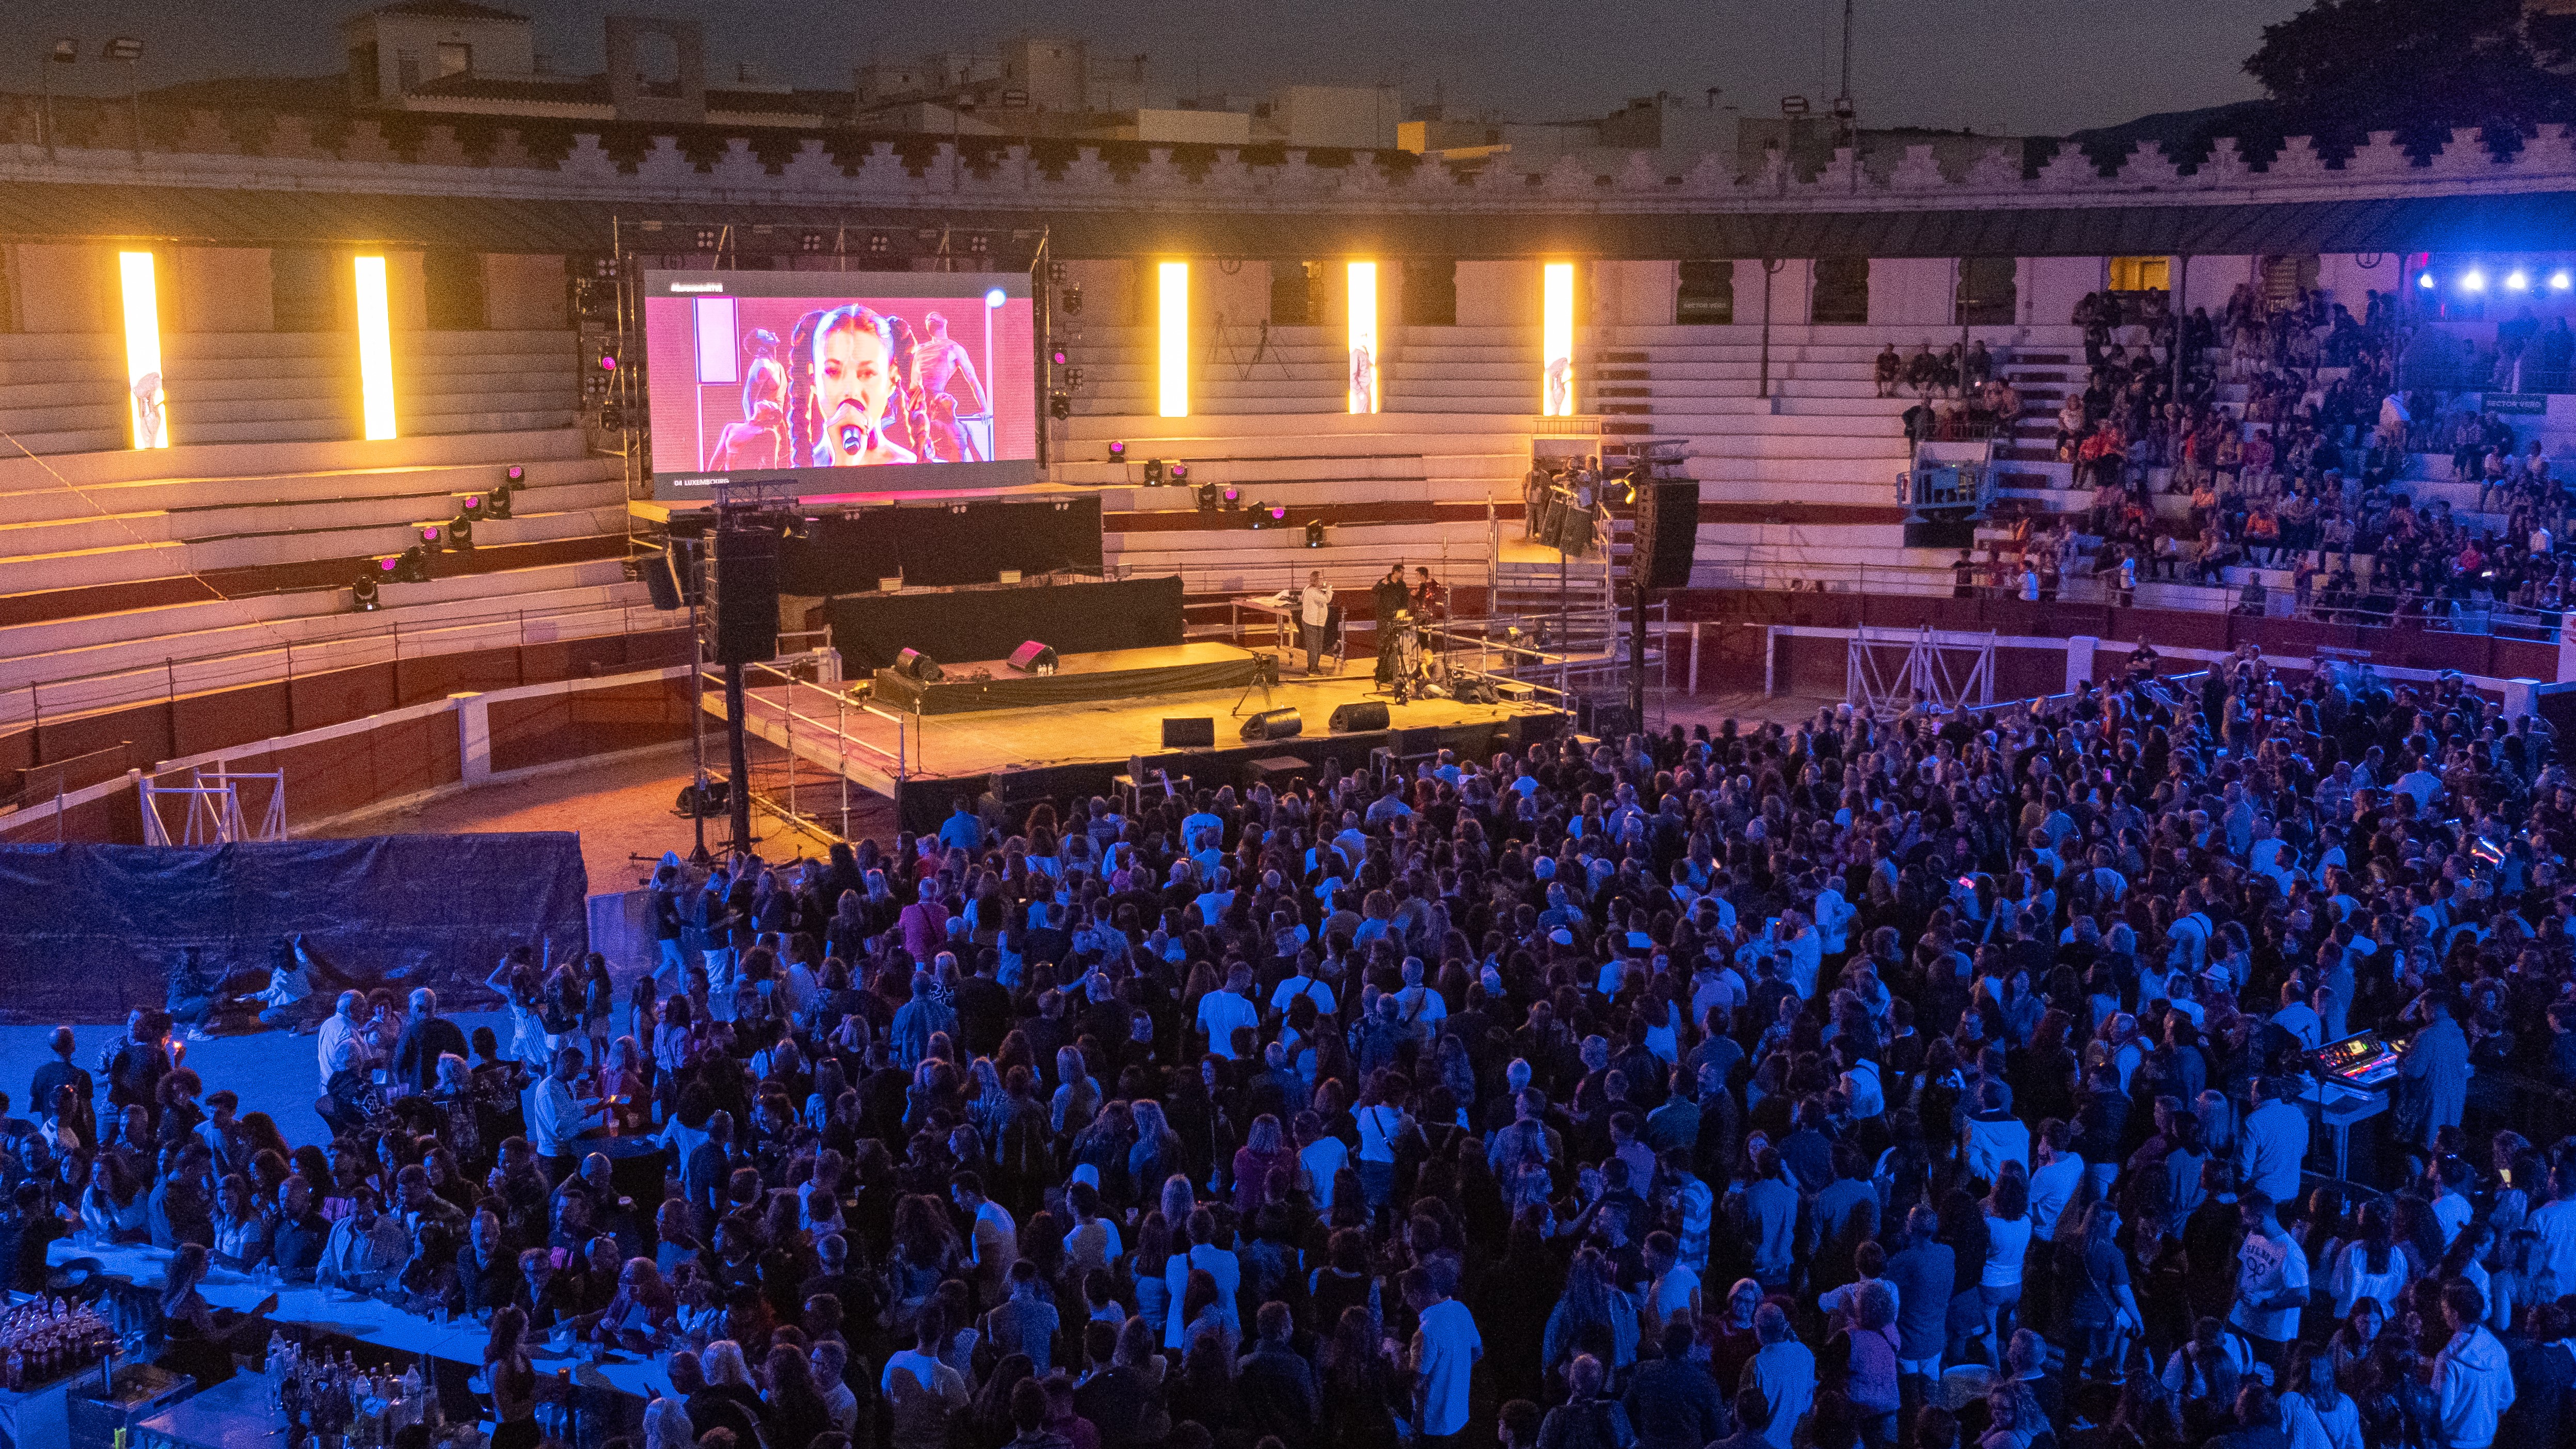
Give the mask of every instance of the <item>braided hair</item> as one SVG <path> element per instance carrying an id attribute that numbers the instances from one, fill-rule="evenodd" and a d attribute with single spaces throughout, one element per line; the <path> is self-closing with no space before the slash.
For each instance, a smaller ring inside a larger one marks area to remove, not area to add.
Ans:
<path id="1" fill-rule="evenodd" d="M 878 428 L 881 434 L 892 438 L 899 420 L 915 456 L 926 456 L 927 412 L 920 398 L 913 332 L 900 315 L 881 314 L 857 302 L 806 314 L 798 319 L 789 343 L 789 452 L 799 466 L 828 464 L 828 448 L 823 445 L 821 408 L 815 399 L 813 349 L 818 339 L 838 330 L 868 330 L 888 348 L 892 384 Z"/>

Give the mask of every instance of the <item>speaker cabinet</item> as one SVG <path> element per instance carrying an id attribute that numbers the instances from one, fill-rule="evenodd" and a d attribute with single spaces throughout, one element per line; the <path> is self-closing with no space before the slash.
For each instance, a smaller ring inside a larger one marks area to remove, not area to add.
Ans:
<path id="1" fill-rule="evenodd" d="M 1246 719 L 1240 735 L 1245 740 L 1265 741 L 1298 737 L 1302 732 L 1302 717 L 1297 709 L 1290 707 L 1261 712 Z"/>
<path id="2" fill-rule="evenodd" d="M 1637 496 L 1631 565 L 1634 582 L 1645 589 L 1672 589 L 1689 587 L 1700 505 L 1697 482 L 1652 480 L 1641 485 Z"/>
<path id="3" fill-rule="evenodd" d="M 735 665 L 766 661 L 776 657 L 779 603 L 778 534 L 768 529 L 724 529 L 717 532 L 710 626 L 715 663 Z"/>
<path id="4" fill-rule="evenodd" d="M 1362 700 L 1336 707 L 1330 718 L 1330 730 L 1335 733 L 1381 731 L 1390 728 L 1390 716 L 1386 702 L 1379 700 Z"/>
<path id="5" fill-rule="evenodd" d="M 1161 722 L 1161 741 L 1163 749 L 1170 750 L 1213 747 L 1215 743 L 1214 717 L 1164 718 Z"/>

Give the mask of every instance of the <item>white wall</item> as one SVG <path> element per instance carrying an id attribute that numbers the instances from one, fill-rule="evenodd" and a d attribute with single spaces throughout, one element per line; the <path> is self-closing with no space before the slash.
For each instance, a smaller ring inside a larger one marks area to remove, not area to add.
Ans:
<path id="1" fill-rule="evenodd" d="M 1870 263 L 1869 322 L 1873 325 L 1952 325 L 1954 321 L 1958 262 L 1950 258 L 1877 258 Z"/>
<path id="2" fill-rule="evenodd" d="M 2024 325 L 2067 326 L 2078 301 L 2086 294 L 2100 290 L 2105 284 L 2108 259 L 2100 257 L 2076 257 L 2068 258 L 2029 258 L 2022 261 L 2018 283 Z"/>
<path id="3" fill-rule="evenodd" d="M 2400 262 L 2397 253 L 2376 253 L 2367 256 L 2377 264 L 2371 268 L 2362 266 L 2363 256 L 2352 254 L 2325 254 L 2319 258 L 2319 282 L 2328 291 L 2330 302 L 2344 304 L 2358 320 L 2365 315 L 2368 291 L 2390 292 L 2399 288 Z"/>
<path id="4" fill-rule="evenodd" d="M 1593 326 L 1656 326 L 1673 324 L 1679 261 L 1603 261 L 1591 264 L 1591 304 L 1586 310 Z"/>
<path id="5" fill-rule="evenodd" d="M 2187 275 L 2182 276 L 2183 306 L 2188 309 L 2206 308 L 2213 314 L 2221 311 L 2237 286 L 2254 281 L 2258 275 L 2257 259 L 2252 256 L 2211 255 L 2190 257 Z M 2178 274 L 2182 271 L 2183 261 L 2177 257 L 2172 264 Z"/>
<path id="6" fill-rule="evenodd" d="M 1455 266 L 1456 324 L 1462 326 L 1537 328 L 1541 322 L 1542 284 L 1541 264 L 1531 260 L 1461 261 Z M 1579 294 L 1576 300 L 1577 316 L 1582 316 L 1587 300 Z"/>
<path id="7" fill-rule="evenodd" d="M 1811 316 L 1812 264 L 1806 260 L 1787 260 L 1770 276 L 1769 321 L 1775 325 L 1805 325 Z M 1757 260 L 1738 260 L 1734 266 L 1734 319 L 1737 324 L 1758 325 L 1764 321 L 1764 264 Z"/>

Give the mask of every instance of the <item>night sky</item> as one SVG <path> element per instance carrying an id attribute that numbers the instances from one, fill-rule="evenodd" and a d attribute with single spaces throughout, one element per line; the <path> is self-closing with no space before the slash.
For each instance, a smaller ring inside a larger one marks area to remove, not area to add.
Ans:
<path id="1" fill-rule="evenodd" d="M 1747 114 L 1775 114 L 1782 95 L 1832 96 L 1841 0 L 1495 0 L 1479 4 L 1271 0 L 1004 0 L 908 5 L 819 0 L 499 0 L 538 18 L 538 47 L 561 72 L 584 74 L 600 68 L 601 17 L 610 13 L 698 16 L 709 24 L 710 79 L 731 78 L 736 61 L 752 61 L 773 81 L 846 89 L 854 65 L 946 48 L 976 48 L 1022 32 L 1089 39 L 1094 63 L 1146 53 L 1156 88 L 1249 95 L 1283 82 L 1401 84 L 1409 102 L 1445 99 L 1455 114 L 1491 111 L 1516 122 L 1587 117 L 1660 90 L 1697 100 L 1713 85 Z M 2306 0 L 2167 0 L 2135 7 L 2085 0 L 1859 0 L 1854 88 L 1863 122 L 2045 135 L 2255 97 L 2239 66 L 2258 44 L 2260 27 L 2296 12 Z M 125 67 L 96 60 L 99 42 L 121 32 L 145 37 L 144 87 L 227 75 L 331 73 L 341 68 L 336 23 L 367 6 L 311 0 L 14 0 L 0 8 L 0 87 L 31 90 L 54 37 L 80 37 L 83 62 L 54 70 L 58 90 L 123 93 Z"/>

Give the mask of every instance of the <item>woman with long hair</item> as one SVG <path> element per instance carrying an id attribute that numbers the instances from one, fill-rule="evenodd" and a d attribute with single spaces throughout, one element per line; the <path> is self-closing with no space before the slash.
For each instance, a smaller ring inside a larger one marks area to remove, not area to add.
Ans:
<path id="1" fill-rule="evenodd" d="M 490 1449 L 533 1449 L 542 1440 L 535 1416 L 539 1380 L 524 1346 L 528 1324 L 525 1310 L 510 1304 L 495 1313 L 483 1352 L 483 1372 L 493 1403 L 496 1426 L 489 1441 Z"/>
<path id="2" fill-rule="evenodd" d="M 2349 1320 L 2359 1299 L 2370 1298 L 2383 1304 L 2398 1301 L 2412 1275 L 2405 1255 L 2397 1249 L 2391 1213 L 2381 1200 L 2366 1200 L 2358 1210 L 2356 1236 L 2336 1252 L 2326 1285 L 2332 1296 L 2332 1316 L 2337 1320 Z"/>
<path id="3" fill-rule="evenodd" d="M 887 1275 L 894 1302 L 889 1328 L 905 1333 L 943 1280 L 959 1272 L 965 1256 L 948 1214 L 935 1199 L 915 1194 L 899 1199 L 894 1206 L 892 1250 L 888 1257 Z"/>
<path id="4" fill-rule="evenodd" d="M 1342 1449 L 1395 1449 L 1401 1440 L 1394 1415 L 1394 1371 L 1383 1353 L 1380 1324 L 1370 1309 L 1353 1303 L 1328 1321 L 1319 1311 L 1318 1321 L 1332 1323 L 1331 1335 L 1321 1348 L 1320 1387 L 1324 1411 L 1322 1441 Z"/>
<path id="5" fill-rule="evenodd" d="M 2001 1366 L 2000 1346 L 2010 1338 L 2022 1295 L 2024 1264 L 2035 1226 L 2028 1209 L 2028 1180 L 2020 1162 L 2006 1161 L 1999 1169 L 1988 1197 L 1982 1203 L 1988 1242 L 1979 1284 L 1983 1311 L 1981 1336 Z"/>
<path id="6" fill-rule="evenodd" d="M 790 339 L 788 413 L 790 457 L 797 466 L 830 467 L 919 463 L 926 452 L 927 410 L 915 373 L 915 340 L 908 320 L 853 303 L 804 315 L 796 324 Z M 910 446 L 896 440 L 897 433 L 910 438 Z"/>
<path id="7" fill-rule="evenodd" d="M 770 1388 L 766 1397 L 770 1412 L 766 1432 L 769 1449 L 807 1449 L 817 1437 L 833 1430 L 833 1420 L 803 1350 L 793 1344 L 781 1343 L 771 1349 L 765 1363 Z"/>
<path id="8" fill-rule="evenodd" d="M 1238 1217 L 1249 1221 L 1265 1203 L 1272 1173 L 1293 1173 L 1295 1159 L 1278 1116 L 1265 1112 L 1252 1121 L 1243 1147 L 1235 1153 L 1231 1167 L 1233 1183 L 1233 1204 Z"/>
<path id="9" fill-rule="evenodd" d="M 2358 1403 L 2340 1389 L 2333 1355 L 2311 1343 L 2294 1348 L 2285 1382 L 2288 1387 L 2279 1397 L 2283 1424 L 2295 1449 L 2363 1449 L 2362 1429 Z"/>
<path id="10" fill-rule="evenodd" d="M 1567 1273 L 1563 1294 L 1548 1318 L 1542 1342 L 1541 1364 L 1550 1371 L 1559 1369 L 1580 1354 L 1592 1354 L 1618 1370 L 1635 1362 L 1640 1328 L 1633 1299 L 1614 1285 L 1612 1264 L 1597 1248 L 1587 1247 L 1577 1251 Z"/>

